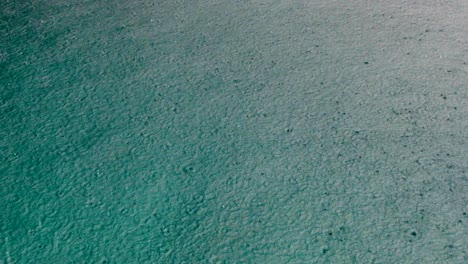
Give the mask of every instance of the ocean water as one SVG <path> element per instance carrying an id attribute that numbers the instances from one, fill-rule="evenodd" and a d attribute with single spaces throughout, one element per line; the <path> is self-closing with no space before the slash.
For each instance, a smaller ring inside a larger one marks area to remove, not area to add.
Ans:
<path id="1" fill-rule="evenodd" d="M 468 201 L 468 11 L 465 1 L 383 1 L 271 1 L 190 1 L 2 0 L 0 9 L 0 264 L 25 263 L 445 263 L 468 263 Z"/>

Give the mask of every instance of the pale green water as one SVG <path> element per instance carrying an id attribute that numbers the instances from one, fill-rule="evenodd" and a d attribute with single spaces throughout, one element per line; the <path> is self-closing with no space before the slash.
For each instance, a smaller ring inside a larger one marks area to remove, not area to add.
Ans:
<path id="1" fill-rule="evenodd" d="M 467 263 L 468 115 L 467 21 L 463 1 L 297 1 L 14 1 L 4 0 L 0 4 L 0 196 L 1 222 L 0 263 L 15 263 Z"/>

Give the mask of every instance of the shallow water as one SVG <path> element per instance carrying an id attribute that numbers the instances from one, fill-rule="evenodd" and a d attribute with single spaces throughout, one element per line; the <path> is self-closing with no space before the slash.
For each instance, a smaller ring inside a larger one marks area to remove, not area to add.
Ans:
<path id="1" fill-rule="evenodd" d="M 0 263 L 466 263 L 467 257 L 468 145 L 467 47 L 468 10 L 462 1 L 258 1 L 5 1 L 0 4 L 0 187 L 1 228 Z"/>

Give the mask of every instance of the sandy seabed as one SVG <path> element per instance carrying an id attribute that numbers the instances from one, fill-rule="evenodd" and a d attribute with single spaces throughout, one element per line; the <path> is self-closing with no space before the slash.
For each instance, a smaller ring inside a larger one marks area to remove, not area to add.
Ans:
<path id="1" fill-rule="evenodd" d="M 468 263 L 468 2 L 463 0 L 291 1 L 213 1 L 191 1 L 3 0 L 0 7 L 0 264 L 25 263 Z"/>

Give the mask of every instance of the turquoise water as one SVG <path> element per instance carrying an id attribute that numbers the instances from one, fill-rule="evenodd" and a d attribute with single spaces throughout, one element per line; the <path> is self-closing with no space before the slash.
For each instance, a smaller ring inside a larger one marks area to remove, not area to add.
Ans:
<path id="1" fill-rule="evenodd" d="M 0 203 L 1 219 L 0 263 L 422 263 L 467 263 L 468 139 L 466 10 L 462 0 L 443 4 L 436 1 L 178 1 L 6 1 L 0 4 Z"/>

